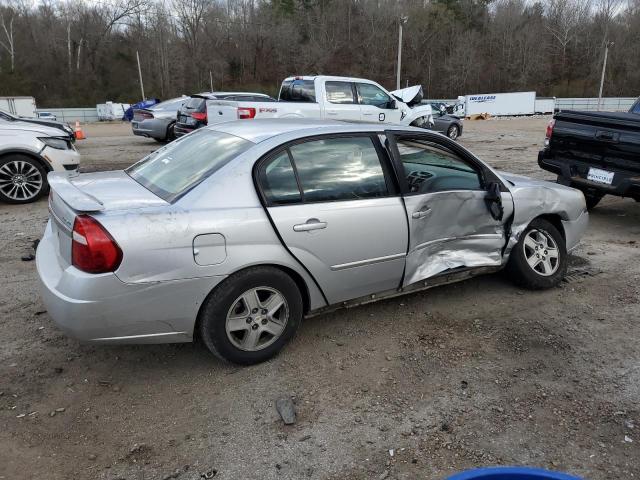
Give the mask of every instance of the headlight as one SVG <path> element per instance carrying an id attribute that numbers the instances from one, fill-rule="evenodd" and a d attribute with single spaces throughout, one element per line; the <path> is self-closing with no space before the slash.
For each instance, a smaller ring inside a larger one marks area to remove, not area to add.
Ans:
<path id="1" fill-rule="evenodd" d="M 70 142 L 67 138 L 51 137 L 39 137 L 39 140 L 43 142 L 46 145 L 53 148 L 63 150 L 67 150 L 71 148 Z"/>

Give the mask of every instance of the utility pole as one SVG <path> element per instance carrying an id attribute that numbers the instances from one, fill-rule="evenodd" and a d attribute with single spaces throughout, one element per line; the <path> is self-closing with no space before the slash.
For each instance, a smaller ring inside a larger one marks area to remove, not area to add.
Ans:
<path id="1" fill-rule="evenodd" d="M 608 56 L 608 52 L 609 46 L 613 46 L 614 44 L 613 42 L 609 42 L 605 41 L 605 50 L 602 70 L 600 86 L 599 92 L 598 103 L 598 111 L 602 110 L 601 109 L 603 90 L 606 69 Z"/>
<path id="2" fill-rule="evenodd" d="M 144 91 L 142 75 L 141 70 L 140 60 L 138 51 L 136 51 L 137 62 L 138 68 L 139 78 L 141 90 L 142 98 L 143 102 L 146 99 Z"/>
<path id="3" fill-rule="evenodd" d="M 403 24 L 407 23 L 408 17 L 406 16 L 401 16 L 399 20 L 399 29 L 398 46 L 397 69 L 397 74 L 396 89 L 400 90 L 401 86 L 401 66 L 402 46 Z"/>
<path id="4" fill-rule="evenodd" d="M 210 91 L 213 92 L 213 85 L 212 76 L 212 72 L 210 69 L 209 73 L 210 79 Z"/>

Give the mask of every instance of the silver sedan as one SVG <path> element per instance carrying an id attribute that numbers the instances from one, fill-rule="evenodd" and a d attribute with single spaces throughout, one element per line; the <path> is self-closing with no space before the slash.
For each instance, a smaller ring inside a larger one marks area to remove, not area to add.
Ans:
<path id="1" fill-rule="evenodd" d="M 49 174 L 51 217 L 37 251 L 37 264 L 45 304 L 52 319 L 70 335 L 87 342 L 108 343 L 188 342 L 199 336 L 213 353 L 230 361 L 248 365 L 271 358 L 293 337 L 303 317 L 427 288 L 506 268 L 512 279 L 521 286 L 535 289 L 555 287 L 567 272 L 567 252 L 576 246 L 589 221 L 582 192 L 560 185 L 497 172 L 460 145 L 441 134 L 410 127 L 285 120 L 224 123 L 200 129 L 160 149 L 124 171 L 82 174 L 70 179 L 60 174 Z"/>

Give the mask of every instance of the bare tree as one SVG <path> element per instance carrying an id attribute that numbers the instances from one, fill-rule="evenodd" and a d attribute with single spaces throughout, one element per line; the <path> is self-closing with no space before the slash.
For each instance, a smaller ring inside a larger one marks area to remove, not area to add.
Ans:
<path id="1" fill-rule="evenodd" d="M 13 14 L 9 17 L 8 23 L 5 19 L 4 15 L 0 12 L 0 23 L 2 27 L 5 36 L 5 40 L 0 40 L 0 45 L 9 53 L 10 59 L 10 71 L 13 72 L 15 71 L 15 47 L 13 26 L 14 18 Z"/>

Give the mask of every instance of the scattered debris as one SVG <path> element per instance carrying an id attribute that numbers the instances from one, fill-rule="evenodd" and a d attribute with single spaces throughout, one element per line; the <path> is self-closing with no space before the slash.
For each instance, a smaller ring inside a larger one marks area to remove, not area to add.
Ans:
<path id="1" fill-rule="evenodd" d="M 32 253 L 26 253 L 21 256 L 21 260 L 26 262 L 28 261 L 32 261 L 35 259 L 35 255 Z"/>
<path id="2" fill-rule="evenodd" d="M 213 469 L 199 475 L 201 476 L 200 477 L 200 478 L 206 480 L 213 478 L 214 478 L 217 473 L 217 470 Z"/>
<path id="3" fill-rule="evenodd" d="M 296 423 L 296 414 L 294 405 L 291 397 L 281 397 L 276 400 L 276 408 L 283 421 L 286 425 L 290 425 Z"/>
<path id="4" fill-rule="evenodd" d="M 389 453 L 390 457 L 393 457 L 394 455 L 394 449 L 389 449 Z"/>
<path id="5" fill-rule="evenodd" d="M 634 440 L 630 437 L 626 435 L 624 437 L 624 442 L 628 443 L 632 443 L 633 441 Z"/>
<path id="6" fill-rule="evenodd" d="M 311 439 L 311 435 L 307 435 L 309 434 L 305 435 L 301 437 L 300 437 L 298 441 L 301 442 L 307 441 L 307 440 Z"/>
<path id="7" fill-rule="evenodd" d="M 95 461 L 97 459 L 97 455 L 95 454 L 89 454 L 87 458 L 92 461 Z"/>
<path id="8" fill-rule="evenodd" d="M 57 408 L 56 407 L 55 412 L 60 413 L 65 412 L 65 408 L 63 407 L 59 407 L 61 408 Z"/>

